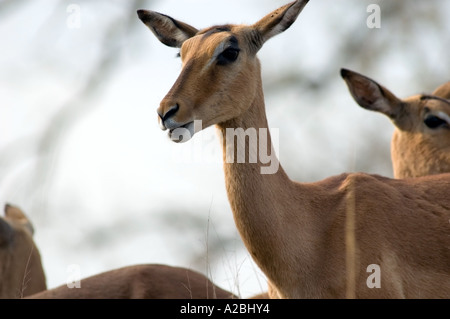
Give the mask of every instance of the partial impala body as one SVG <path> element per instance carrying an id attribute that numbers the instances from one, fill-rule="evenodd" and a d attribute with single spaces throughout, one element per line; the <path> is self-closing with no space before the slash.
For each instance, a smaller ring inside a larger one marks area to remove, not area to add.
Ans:
<path id="1" fill-rule="evenodd" d="M 116 299 L 139 299 L 143 298 L 162 299 L 216 299 L 239 298 L 227 291 L 215 285 L 204 275 L 189 269 L 156 264 L 134 265 L 113 270 L 80 280 L 81 288 L 70 288 L 66 285 L 47 290 L 45 274 L 42 265 L 39 252 L 32 238 L 34 228 L 26 216 L 17 206 L 5 205 L 5 217 L 0 217 L 0 298 L 64 299 Z"/>
<path id="2" fill-rule="evenodd" d="M 439 86 L 432 94 L 419 94 L 403 99 L 398 98 L 390 91 L 373 80 L 367 77 L 352 71 L 343 69 L 341 74 L 345 80 L 354 99 L 363 108 L 384 114 L 390 118 L 395 126 L 391 146 L 391 154 L 393 166 L 394 177 L 398 178 L 417 177 L 426 175 L 450 172 L 450 81 Z"/>
<path id="3" fill-rule="evenodd" d="M 144 264 L 124 267 L 101 273 L 81 280 L 79 288 L 75 286 L 62 285 L 58 287 L 41 292 L 28 297 L 32 299 L 226 299 L 237 298 L 235 295 L 215 285 L 205 276 L 197 272 L 184 268 L 153 264 Z"/>
<path id="4" fill-rule="evenodd" d="M 4 209 L 5 217 L 0 217 L 0 298 L 21 298 L 46 289 L 46 280 L 40 257 L 39 251 L 33 239 L 34 230 L 32 224 L 21 210 L 17 207 L 7 204 Z"/>
<path id="5" fill-rule="evenodd" d="M 271 174 L 262 174 L 267 163 L 258 153 L 261 148 L 273 151 L 270 133 L 261 140 L 261 132 L 268 130 L 262 86 L 260 64 L 256 54 L 265 41 L 289 28 L 308 1 L 299 0 L 277 9 L 252 25 L 222 25 L 200 30 L 162 14 L 144 10 L 138 11 L 139 17 L 165 45 L 181 48 L 182 70 L 178 79 L 161 103 L 157 111 L 160 127 L 169 130 L 169 136 L 176 141 L 180 141 L 178 130 L 189 131 L 183 135 L 183 142 L 196 132 L 194 121 L 202 121 L 202 129 L 215 124 L 222 137 L 226 189 L 236 225 L 250 254 L 268 278 L 270 297 L 289 298 L 448 298 L 450 294 L 450 174 L 403 180 L 398 180 L 360 173 L 344 174 L 313 183 L 299 183 L 291 180 L 281 166 Z M 256 132 L 258 144 L 244 143 L 247 162 L 230 161 L 227 155 L 238 153 L 246 137 L 241 132 Z M 378 265 L 381 287 L 377 288 L 367 284 L 370 273 L 366 270 L 374 265 Z"/>

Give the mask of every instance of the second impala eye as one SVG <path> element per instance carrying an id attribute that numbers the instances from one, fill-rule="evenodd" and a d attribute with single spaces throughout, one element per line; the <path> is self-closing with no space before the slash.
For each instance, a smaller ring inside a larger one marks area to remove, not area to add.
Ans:
<path id="1" fill-rule="evenodd" d="M 233 62 L 236 61 L 239 55 L 239 52 L 240 50 L 236 48 L 228 48 L 222 52 L 217 58 L 217 64 L 220 65 L 225 65 Z"/>

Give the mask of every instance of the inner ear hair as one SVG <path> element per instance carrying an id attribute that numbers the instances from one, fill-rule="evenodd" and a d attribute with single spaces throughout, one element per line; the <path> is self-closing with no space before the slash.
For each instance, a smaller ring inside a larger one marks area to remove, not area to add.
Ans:
<path id="1" fill-rule="evenodd" d="M 176 20 L 169 16 L 157 12 L 145 10 L 138 10 L 137 13 L 140 20 L 152 31 L 159 41 L 168 46 L 180 48 L 185 41 L 190 38 L 197 34 L 198 30 L 194 27 L 186 23 Z"/>
<path id="2" fill-rule="evenodd" d="M 253 28 L 260 34 L 257 38 L 259 43 L 259 49 L 262 45 L 262 44 L 272 37 L 281 33 L 288 29 L 296 20 L 301 12 L 308 2 L 310 0 L 298 0 L 291 3 L 285 5 L 273 11 L 265 16 L 253 25 Z"/>

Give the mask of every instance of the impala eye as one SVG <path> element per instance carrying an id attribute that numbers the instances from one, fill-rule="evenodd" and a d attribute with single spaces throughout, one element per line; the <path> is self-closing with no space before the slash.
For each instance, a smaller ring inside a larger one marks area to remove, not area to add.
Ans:
<path id="1" fill-rule="evenodd" d="M 436 116 L 432 115 L 428 115 L 424 120 L 425 125 L 430 128 L 433 129 L 449 124 L 446 121 Z"/>
<path id="2" fill-rule="evenodd" d="M 217 58 L 217 64 L 220 65 L 225 65 L 233 62 L 236 61 L 239 55 L 239 49 L 230 47 L 223 51 Z"/>

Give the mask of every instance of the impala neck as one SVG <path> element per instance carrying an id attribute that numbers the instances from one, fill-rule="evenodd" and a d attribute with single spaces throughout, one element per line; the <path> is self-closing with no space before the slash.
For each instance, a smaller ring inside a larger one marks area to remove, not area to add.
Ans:
<path id="1" fill-rule="evenodd" d="M 217 125 L 222 137 L 224 168 L 226 186 L 228 197 L 233 213 L 234 220 L 245 245 L 259 266 L 267 273 L 273 273 L 274 269 L 269 269 L 270 267 L 283 267 L 274 263 L 285 260 L 281 250 L 276 247 L 284 247 L 284 215 L 283 205 L 292 200 L 290 196 L 290 188 L 292 183 L 280 165 L 273 149 L 265 112 L 264 99 L 261 82 L 259 78 L 259 89 L 252 104 L 242 116 Z M 238 162 L 240 147 L 239 140 L 245 140 L 245 162 Z M 239 137 L 238 131 L 247 132 L 249 137 Z M 230 139 L 230 132 L 236 132 L 237 137 Z M 266 150 L 260 147 L 260 143 L 267 146 Z M 255 146 L 255 139 L 252 133 L 256 134 L 257 141 Z M 234 157 L 234 161 L 230 162 L 230 156 Z M 270 157 L 270 164 L 266 161 Z"/>

